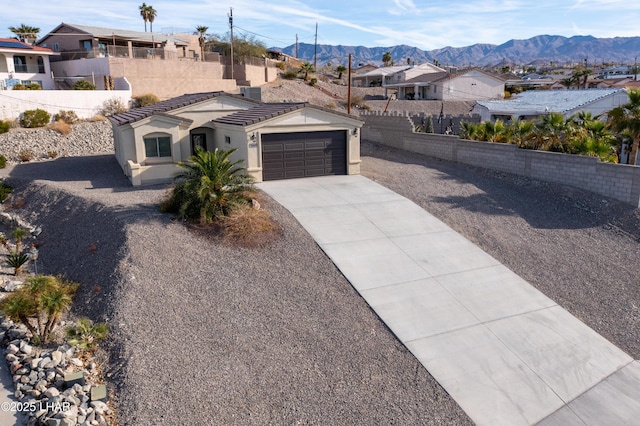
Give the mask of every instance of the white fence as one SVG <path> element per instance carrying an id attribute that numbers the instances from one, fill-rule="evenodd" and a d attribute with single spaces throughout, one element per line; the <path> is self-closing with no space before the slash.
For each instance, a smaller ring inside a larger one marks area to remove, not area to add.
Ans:
<path id="1" fill-rule="evenodd" d="M 111 91 L 103 90 L 8 90 L 0 91 L 0 120 L 11 119 L 17 119 L 25 111 L 39 108 L 45 110 L 53 115 L 62 110 L 73 110 L 79 118 L 91 118 L 100 112 L 105 101 L 115 98 L 120 99 L 124 105 L 129 106 L 132 95 L 131 87 L 127 81 L 122 79 L 128 89 Z M 122 82 L 115 86 L 122 87 Z"/>

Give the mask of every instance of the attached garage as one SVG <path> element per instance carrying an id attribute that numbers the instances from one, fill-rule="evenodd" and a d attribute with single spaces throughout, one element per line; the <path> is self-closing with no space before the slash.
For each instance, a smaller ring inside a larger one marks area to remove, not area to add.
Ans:
<path id="1" fill-rule="evenodd" d="M 266 134 L 262 136 L 262 146 L 263 180 L 271 180 L 297 178 L 331 175 L 343 175 L 347 173 L 347 136 L 346 131 L 319 131 L 317 132 L 282 133 Z"/>
<path id="2" fill-rule="evenodd" d="M 235 95 L 217 92 L 186 95 L 109 117 L 113 127 L 116 158 L 133 185 L 170 182 L 180 169 L 177 164 L 188 160 L 197 145 L 208 150 L 235 150 L 232 160 L 242 160 L 242 168 L 257 181 L 300 178 L 330 175 L 359 174 L 360 170 L 360 129 L 364 123 L 356 117 L 306 103 L 261 103 Z"/>

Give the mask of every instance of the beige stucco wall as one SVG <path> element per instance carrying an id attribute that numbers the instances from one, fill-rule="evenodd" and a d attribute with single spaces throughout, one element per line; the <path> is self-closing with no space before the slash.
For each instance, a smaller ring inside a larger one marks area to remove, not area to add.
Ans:
<path id="1" fill-rule="evenodd" d="M 483 73 L 477 72 L 472 72 L 446 80 L 433 83 L 437 87 L 435 95 L 432 89 L 428 91 L 428 95 L 431 99 L 465 101 L 477 100 L 500 99 L 504 98 L 504 82 Z"/>
<path id="2" fill-rule="evenodd" d="M 186 93 L 194 93 L 218 91 L 234 92 L 238 90 L 235 80 L 223 79 L 224 71 L 224 66 L 218 62 L 203 62 L 176 60 L 115 58 L 107 58 L 111 75 L 115 77 L 121 77 L 125 76 L 132 86 L 133 96 L 149 93 L 153 93 L 161 99 L 165 99 L 180 96 Z"/>
<path id="3" fill-rule="evenodd" d="M 363 123 L 356 119 L 312 108 L 299 110 L 268 120 L 248 126 L 242 126 L 223 123 L 212 123 L 213 119 L 247 108 L 256 104 L 245 100 L 221 96 L 206 102 L 171 111 L 171 115 L 179 118 L 157 115 L 149 117 L 134 123 L 114 128 L 114 138 L 116 145 L 116 158 L 133 185 L 138 185 L 172 180 L 177 169 L 173 163 L 187 160 L 191 155 L 191 133 L 206 133 L 208 150 L 221 149 L 226 150 L 233 149 L 237 150 L 232 157 L 234 161 L 240 159 L 244 160 L 241 165 L 258 182 L 262 182 L 262 158 L 261 135 L 275 133 L 330 131 L 345 131 L 347 135 L 347 174 L 356 174 L 360 173 L 360 128 Z M 172 141 L 172 159 L 146 159 L 144 153 L 144 136 L 158 133 L 171 135 Z"/>

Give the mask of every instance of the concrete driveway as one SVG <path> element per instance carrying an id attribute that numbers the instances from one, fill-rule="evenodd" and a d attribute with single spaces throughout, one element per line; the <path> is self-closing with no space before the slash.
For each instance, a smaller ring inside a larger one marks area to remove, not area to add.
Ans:
<path id="1" fill-rule="evenodd" d="M 257 185 L 291 212 L 385 323 L 478 425 L 563 425 L 640 424 L 640 364 L 452 229 L 407 199 L 361 176 L 329 176 L 325 177 L 265 182 Z"/>

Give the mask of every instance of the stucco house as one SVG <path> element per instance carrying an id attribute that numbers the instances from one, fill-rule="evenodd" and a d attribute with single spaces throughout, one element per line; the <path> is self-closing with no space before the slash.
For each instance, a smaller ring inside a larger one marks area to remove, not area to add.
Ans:
<path id="1" fill-rule="evenodd" d="M 426 100 L 461 101 L 496 99 L 502 99 L 504 96 L 505 80 L 500 77 L 478 70 L 469 70 L 465 71 L 452 73 L 444 71 L 423 73 L 411 78 L 398 79 L 394 81 L 385 82 L 384 87 L 390 89 L 396 89 L 398 99 Z"/>
<path id="2" fill-rule="evenodd" d="M 49 90 L 54 89 L 54 86 L 49 59 L 56 53 L 49 49 L 31 45 L 14 39 L 4 38 L 0 38 L 0 90 L 4 90 L 9 89 L 17 84 L 25 84 L 35 83 L 40 85 L 42 89 Z"/>
<path id="3" fill-rule="evenodd" d="M 481 115 L 481 121 L 493 121 L 500 120 L 505 121 L 518 120 L 530 120 L 546 115 L 550 112 L 560 112 L 567 118 L 582 111 L 591 112 L 594 117 L 606 113 L 612 109 L 628 102 L 628 95 L 626 89 L 613 88 L 611 89 L 564 90 L 533 90 L 523 92 L 508 100 L 486 101 L 476 101 L 472 113 Z"/>
<path id="4" fill-rule="evenodd" d="M 243 159 L 247 173 L 257 181 L 341 174 L 358 174 L 360 170 L 360 132 L 363 122 L 352 116 L 305 103 L 262 103 L 222 92 L 209 92 L 185 95 L 109 117 L 113 130 L 116 157 L 124 172 L 134 186 L 171 181 L 178 171 L 177 162 L 188 160 L 198 146 L 211 151 L 215 149 L 237 149 L 234 159 Z"/>

